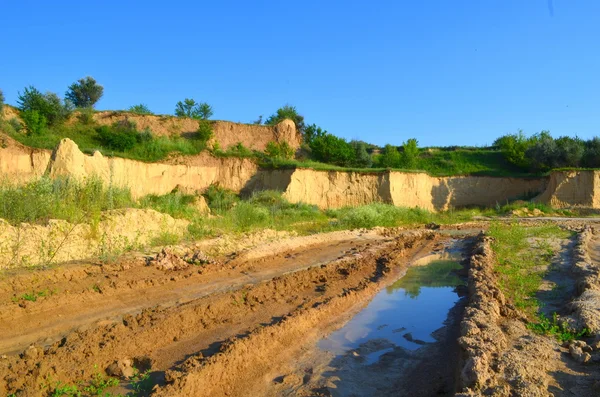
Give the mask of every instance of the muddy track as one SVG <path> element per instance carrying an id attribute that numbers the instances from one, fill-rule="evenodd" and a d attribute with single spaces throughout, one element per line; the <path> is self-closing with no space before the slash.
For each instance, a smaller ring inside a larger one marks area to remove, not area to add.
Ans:
<path id="1" fill-rule="evenodd" d="M 158 393 L 165 395 L 185 395 L 183 384 L 193 384 L 194 372 L 187 371 L 199 357 L 223 357 L 222 351 L 245 341 L 253 341 L 257 333 L 272 331 L 282 327 L 287 338 L 297 339 L 313 328 L 325 329 L 328 320 L 370 297 L 382 285 L 388 274 L 400 271 L 404 258 L 429 252 L 436 242 L 431 233 L 417 233 L 386 239 L 358 240 L 304 247 L 298 252 L 287 250 L 269 258 L 242 259 L 208 265 L 199 270 L 193 266 L 177 271 L 159 271 L 154 267 L 133 261 L 109 267 L 67 267 L 45 278 L 40 276 L 35 288 L 65 288 L 55 294 L 32 302 L 4 303 L 1 317 L 3 330 L 10 337 L 2 338 L 3 350 L 7 352 L 18 350 L 30 339 L 45 335 L 47 341 L 63 336 L 47 347 L 42 342 L 29 347 L 20 355 L 10 354 L 0 360 L 0 392 L 29 396 L 47 395 L 52 389 L 52 382 L 72 382 L 89 379 L 94 373 L 125 357 L 152 367 L 154 376 L 160 383 L 167 369 L 167 379 L 173 384 Z M 36 276 L 24 275 L 5 283 L 1 290 L 6 298 L 28 290 Z M 263 357 L 273 365 L 282 345 L 274 343 L 268 349 L 271 353 Z M 100 290 L 85 288 L 91 281 L 98 282 Z M 239 382 L 230 387 L 241 386 L 245 378 L 238 373 Z M 297 328 L 287 325 L 300 318 Z M 70 319 L 66 326 L 61 319 L 60 314 Z M 266 369 L 257 364 L 254 371 L 262 372 Z M 287 345 L 301 345 L 284 338 Z M 231 369 L 225 372 L 233 376 L 236 372 Z M 235 343 L 229 339 L 238 336 Z"/>

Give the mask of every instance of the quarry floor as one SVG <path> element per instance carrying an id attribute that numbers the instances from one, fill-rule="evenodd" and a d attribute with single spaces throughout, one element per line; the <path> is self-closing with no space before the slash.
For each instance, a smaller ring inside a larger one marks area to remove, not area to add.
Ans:
<path id="1" fill-rule="evenodd" d="M 469 300 L 466 289 L 460 293 L 464 297 L 449 311 L 443 327 L 434 333 L 436 341 L 410 354 L 396 350 L 368 374 L 370 384 L 378 384 L 376 392 L 361 386 L 359 374 L 365 375 L 352 359 L 338 360 L 336 376 L 332 376 L 333 358 L 320 352 L 316 344 L 362 311 L 375 295 L 398 279 L 412 266 L 458 242 L 462 245 L 463 269 L 457 272 L 466 281 L 468 277 L 470 252 L 486 222 L 448 227 L 438 231 L 386 229 L 337 232 L 305 237 L 288 236 L 220 250 L 205 245 L 180 247 L 150 255 L 130 254 L 108 264 L 92 261 L 62 264 L 53 268 L 4 272 L 0 282 L 0 395 L 29 396 L 73 395 L 55 393 L 68 385 L 78 385 L 79 391 L 110 374 L 121 380 L 102 391 L 111 395 L 196 396 L 306 396 L 377 395 L 412 396 L 453 395 L 462 389 L 460 373 L 465 361 L 458 342 L 462 332 L 460 323 Z M 549 351 L 530 358 L 531 362 L 554 360 L 563 364 L 560 375 L 546 374 L 546 384 L 553 395 L 580 395 L 581 386 L 592 390 L 600 379 L 593 356 L 594 368 L 569 362 L 568 347 L 548 342 Z M 341 372 L 356 380 L 350 388 L 338 387 Z M 582 220 L 565 222 L 581 226 Z M 216 252 L 208 258 L 202 252 Z M 528 333 L 519 327 L 520 337 Z"/>

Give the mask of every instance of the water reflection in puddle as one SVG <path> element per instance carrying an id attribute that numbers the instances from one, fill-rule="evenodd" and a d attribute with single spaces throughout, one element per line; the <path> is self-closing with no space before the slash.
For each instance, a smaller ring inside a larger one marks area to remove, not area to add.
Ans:
<path id="1" fill-rule="evenodd" d="M 353 355 L 361 355 L 367 364 L 375 363 L 385 353 L 393 350 L 395 345 L 410 350 L 415 350 L 427 343 L 436 342 L 431 333 L 443 326 L 449 311 L 459 299 L 454 287 L 464 284 L 453 271 L 462 268 L 456 260 L 446 260 L 428 256 L 429 264 L 409 268 L 406 275 L 376 295 L 369 305 L 348 322 L 345 326 L 319 342 L 320 348 L 340 356 L 354 350 Z"/>

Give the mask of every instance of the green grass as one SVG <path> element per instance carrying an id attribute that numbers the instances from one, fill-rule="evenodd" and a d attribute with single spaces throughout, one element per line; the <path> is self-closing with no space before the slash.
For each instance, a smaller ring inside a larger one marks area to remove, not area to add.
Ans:
<path id="1" fill-rule="evenodd" d="M 28 301 L 33 302 L 37 301 L 38 298 L 50 296 L 54 294 L 54 291 L 51 291 L 47 289 L 45 290 L 37 291 L 33 291 L 30 293 L 25 293 L 17 297 L 12 297 L 12 301 L 16 303 L 20 301 Z"/>
<path id="2" fill-rule="evenodd" d="M 536 295 L 553 257 L 558 252 L 542 239 L 553 238 L 568 238 L 572 233 L 555 226 L 525 227 L 515 223 L 509 225 L 496 223 L 490 227 L 488 234 L 494 238 L 492 248 L 496 254 L 498 263 L 496 270 L 500 277 L 500 287 L 506 296 L 514 302 L 515 306 L 531 318 L 535 317 L 540 305 Z"/>
<path id="3" fill-rule="evenodd" d="M 103 182 L 97 178 L 90 178 L 83 182 L 79 182 L 73 179 L 65 178 L 51 179 L 44 177 L 35 181 L 22 186 L 11 185 L 8 181 L 0 182 L 0 218 L 6 220 L 12 224 L 17 225 L 22 222 L 35 223 L 43 223 L 51 219 L 61 219 L 76 223 L 91 221 L 99 216 L 100 211 L 135 206 L 128 189 L 124 189 L 104 186 Z"/>
<path id="4" fill-rule="evenodd" d="M 559 342 L 568 342 L 576 339 L 580 339 L 591 335 L 590 329 L 585 328 L 578 330 L 570 326 L 567 322 L 559 320 L 557 313 L 553 313 L 552 319 L 547 318 L 545 315 L 539 313 L 537 322 L 532 322 L 528 324 L 528 328 L 539 334 L 546 335 L 550 335 L 556 337 Z"/>

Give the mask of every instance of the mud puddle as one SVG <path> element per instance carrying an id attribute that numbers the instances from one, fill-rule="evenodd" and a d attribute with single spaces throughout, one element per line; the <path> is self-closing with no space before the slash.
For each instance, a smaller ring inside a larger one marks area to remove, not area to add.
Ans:
<path id="1" fill-rule="evenodd" d="M 456 287 L 465 283 L 453 272 L 461 268 L 460 264 L 454 260 L 432 259 L 428 264 L 410 268 L 406 275 L 376 295 L 370 304 L 343 327 L 318 343 L 321 349 L 339 355 L 344 355 L 350 352 L 355 356 L 359 356 L 356 350 L 365 351 L 364 364 L 369 365 L 378 361 L 383 354 L 393 351 L 396 346 L 409 350 L 415 350 L 428 343 L 437 342 L 432 333 L 443 326 L 449 311 L 460 298 L 456 291 Z"/>

